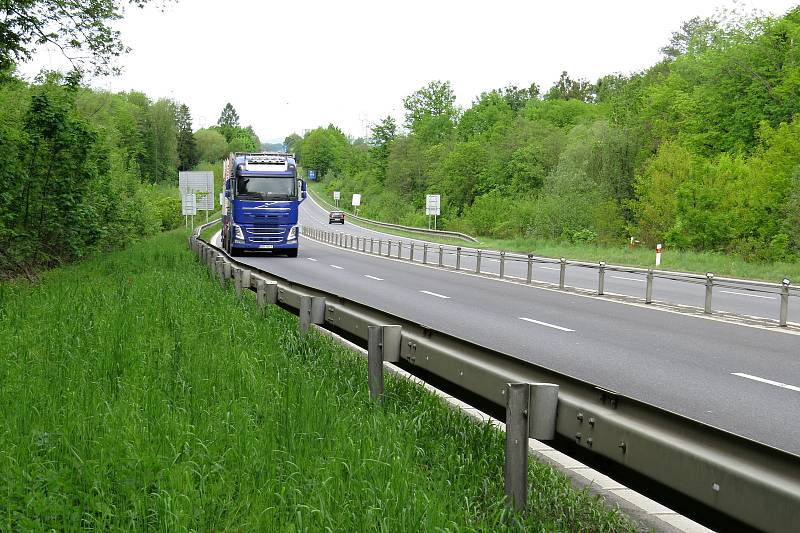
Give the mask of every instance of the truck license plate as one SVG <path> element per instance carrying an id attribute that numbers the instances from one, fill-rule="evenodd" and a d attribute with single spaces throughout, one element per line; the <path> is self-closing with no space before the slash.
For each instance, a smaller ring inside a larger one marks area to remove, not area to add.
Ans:
<path id="1" fill-rule="evenodd" d="M 264 249 L 272 249 L 273 247 L 273 245 L 260 245 L 259 248 Z"/>

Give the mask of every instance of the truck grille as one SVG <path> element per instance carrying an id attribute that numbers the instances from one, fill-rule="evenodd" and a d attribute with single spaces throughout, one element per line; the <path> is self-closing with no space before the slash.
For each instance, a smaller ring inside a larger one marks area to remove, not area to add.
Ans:
<path id="1" fill-rule="evenodd" d="M 284 242 L 285 230 L 284 228 L 275 228 L 263 227 L 261 228 L 245 228 L 245 233 L 248 241 L 256 243 L 270 243 L 272 244 Z"/>

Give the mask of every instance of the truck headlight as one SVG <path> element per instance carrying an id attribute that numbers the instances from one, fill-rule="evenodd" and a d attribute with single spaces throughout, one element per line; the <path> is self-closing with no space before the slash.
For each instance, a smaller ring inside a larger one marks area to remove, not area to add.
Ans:
<path id="1" fill-rule="evenodd" d="M 240 226 L 234 224 L 233 226 L 235 234 L 235 238 L 239 240 L 245 240 L 245 238 L 242 230 Z"/>
<path id="2" fill-rule="evenodd" d="M 295 240 L 297 237 L 297 232 L 298 226 L 293 226 L 289 231 L 287 237 L 287 241 Z"/>

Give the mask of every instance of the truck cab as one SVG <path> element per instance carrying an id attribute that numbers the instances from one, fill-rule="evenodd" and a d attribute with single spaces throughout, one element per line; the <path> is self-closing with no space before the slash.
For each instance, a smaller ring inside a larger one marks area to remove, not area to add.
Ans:
<path id="1" fill-rule="evenodd" d="M 225 250 L 233 257 L 247 251 L 270 251 L 296 257 L 299 249 L 298 237 L 299 233 L 298 223 L 299 205 L 306 197 L 306 183 L 297 178 L 296 162 L 293 154 L 277 152 L 258 153 L 234 153 L 223 163 L 224 189 L 222 243 Z"/>

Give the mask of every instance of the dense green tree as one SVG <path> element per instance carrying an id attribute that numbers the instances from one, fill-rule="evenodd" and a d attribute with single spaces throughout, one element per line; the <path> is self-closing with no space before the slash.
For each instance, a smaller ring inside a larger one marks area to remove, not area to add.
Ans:
<path id="1" fill-rule="evenodd" d="M 191 170 L 200 160 L 197 149 L 197 144 L 193 134 L 191 114 L 189 108 L 183 103 L 177 108 L 176 115 L 177 136 L 178 170 Z"/>
<path id="2" fill-rule="evenodd" d="M 197 131 L 194 135 L 197 145 L 198 156 L 200 161 L 211 163 L 219 161 L 226 157 L 230 151 L 228 143 L 224 136 L 220 132 L 215 129 L 202 129 Z"/>
<path id="3" fill-rule="evenodd" d="M 287 152 L 292 153 L 298 154 L 301 150 L 301 146 L 303 138 L 299 134 L 293 133 L 286 137 L 284 141 L 284 145 Z"/>
<path id="4" fill-rule="evenodd" d="M 584 102 L 594 102 L 596 87 L 585 79 L 574 80 L 570 78 L 567 72 L 563 71 L 560 76 L 559 80 L 555 83 L 545 95 L 545 99 L 550 100 L 578 100 Z"/>
<path id="5" fill-rule="evenodd" d="M 517 113 L 523 109 L 529 100 L 537 99 L 540 95 L 540 88 L 536 83 L 532 83 L 528 88 L 520 88 L 515 85 L 510 85 L 500 89 L 497 92 L 507 103 L 512 110 Z"/>
<path id="6" fill-rule="evenodd" d="M 348 141 L 342 131 L 330 124 L 327 128 L 318 128 L 310 131 L 304 137 L 300 154 L 301 159 L 305 168 L 316 170 L 319 178 L 323 178 L 328 172 L 341 170 L 345 160 L 348 147 Z"/>
<path id="7" fill-rule="evenodd" d="M 370 147 L 370 152 L 374 159 L 378 172 L 378 179 L 383 182 L 386 176 L 386 171 L 391 143 L 397 137 L 397 126 L 393 117 L 387 116 L 377 124 L 373 126 L 371 131 L 372 135 L 369 141 Z"/>
<path id="8" fill-rule="evenodd" d="M 444 141 L 451 133 L 458 118 L 458 110 L 455 106 L 455 97 L 449 82 L 433 81 L 404 99 L 404 106 L 406 110 L 406 127 L 425 144 L 434 144 Z"/>
<path id="9" fill-rule="evenodd" d="M 119 41 L 120 33 L 111 25 L 122 16 L 125 5 L 143 7 L 151 0 L 95 0 L 88 2 L 57 0 L 4 0 L 0 5 L 0 72 L 8 71 L 13 64 L 30 60 L 35 49 L 42 45 L 55 45 L 76 69 L 88 69 L 97 74 L 109 73 L 116 70 L 113 64 L 114 60 L 128 49 Z"/>

